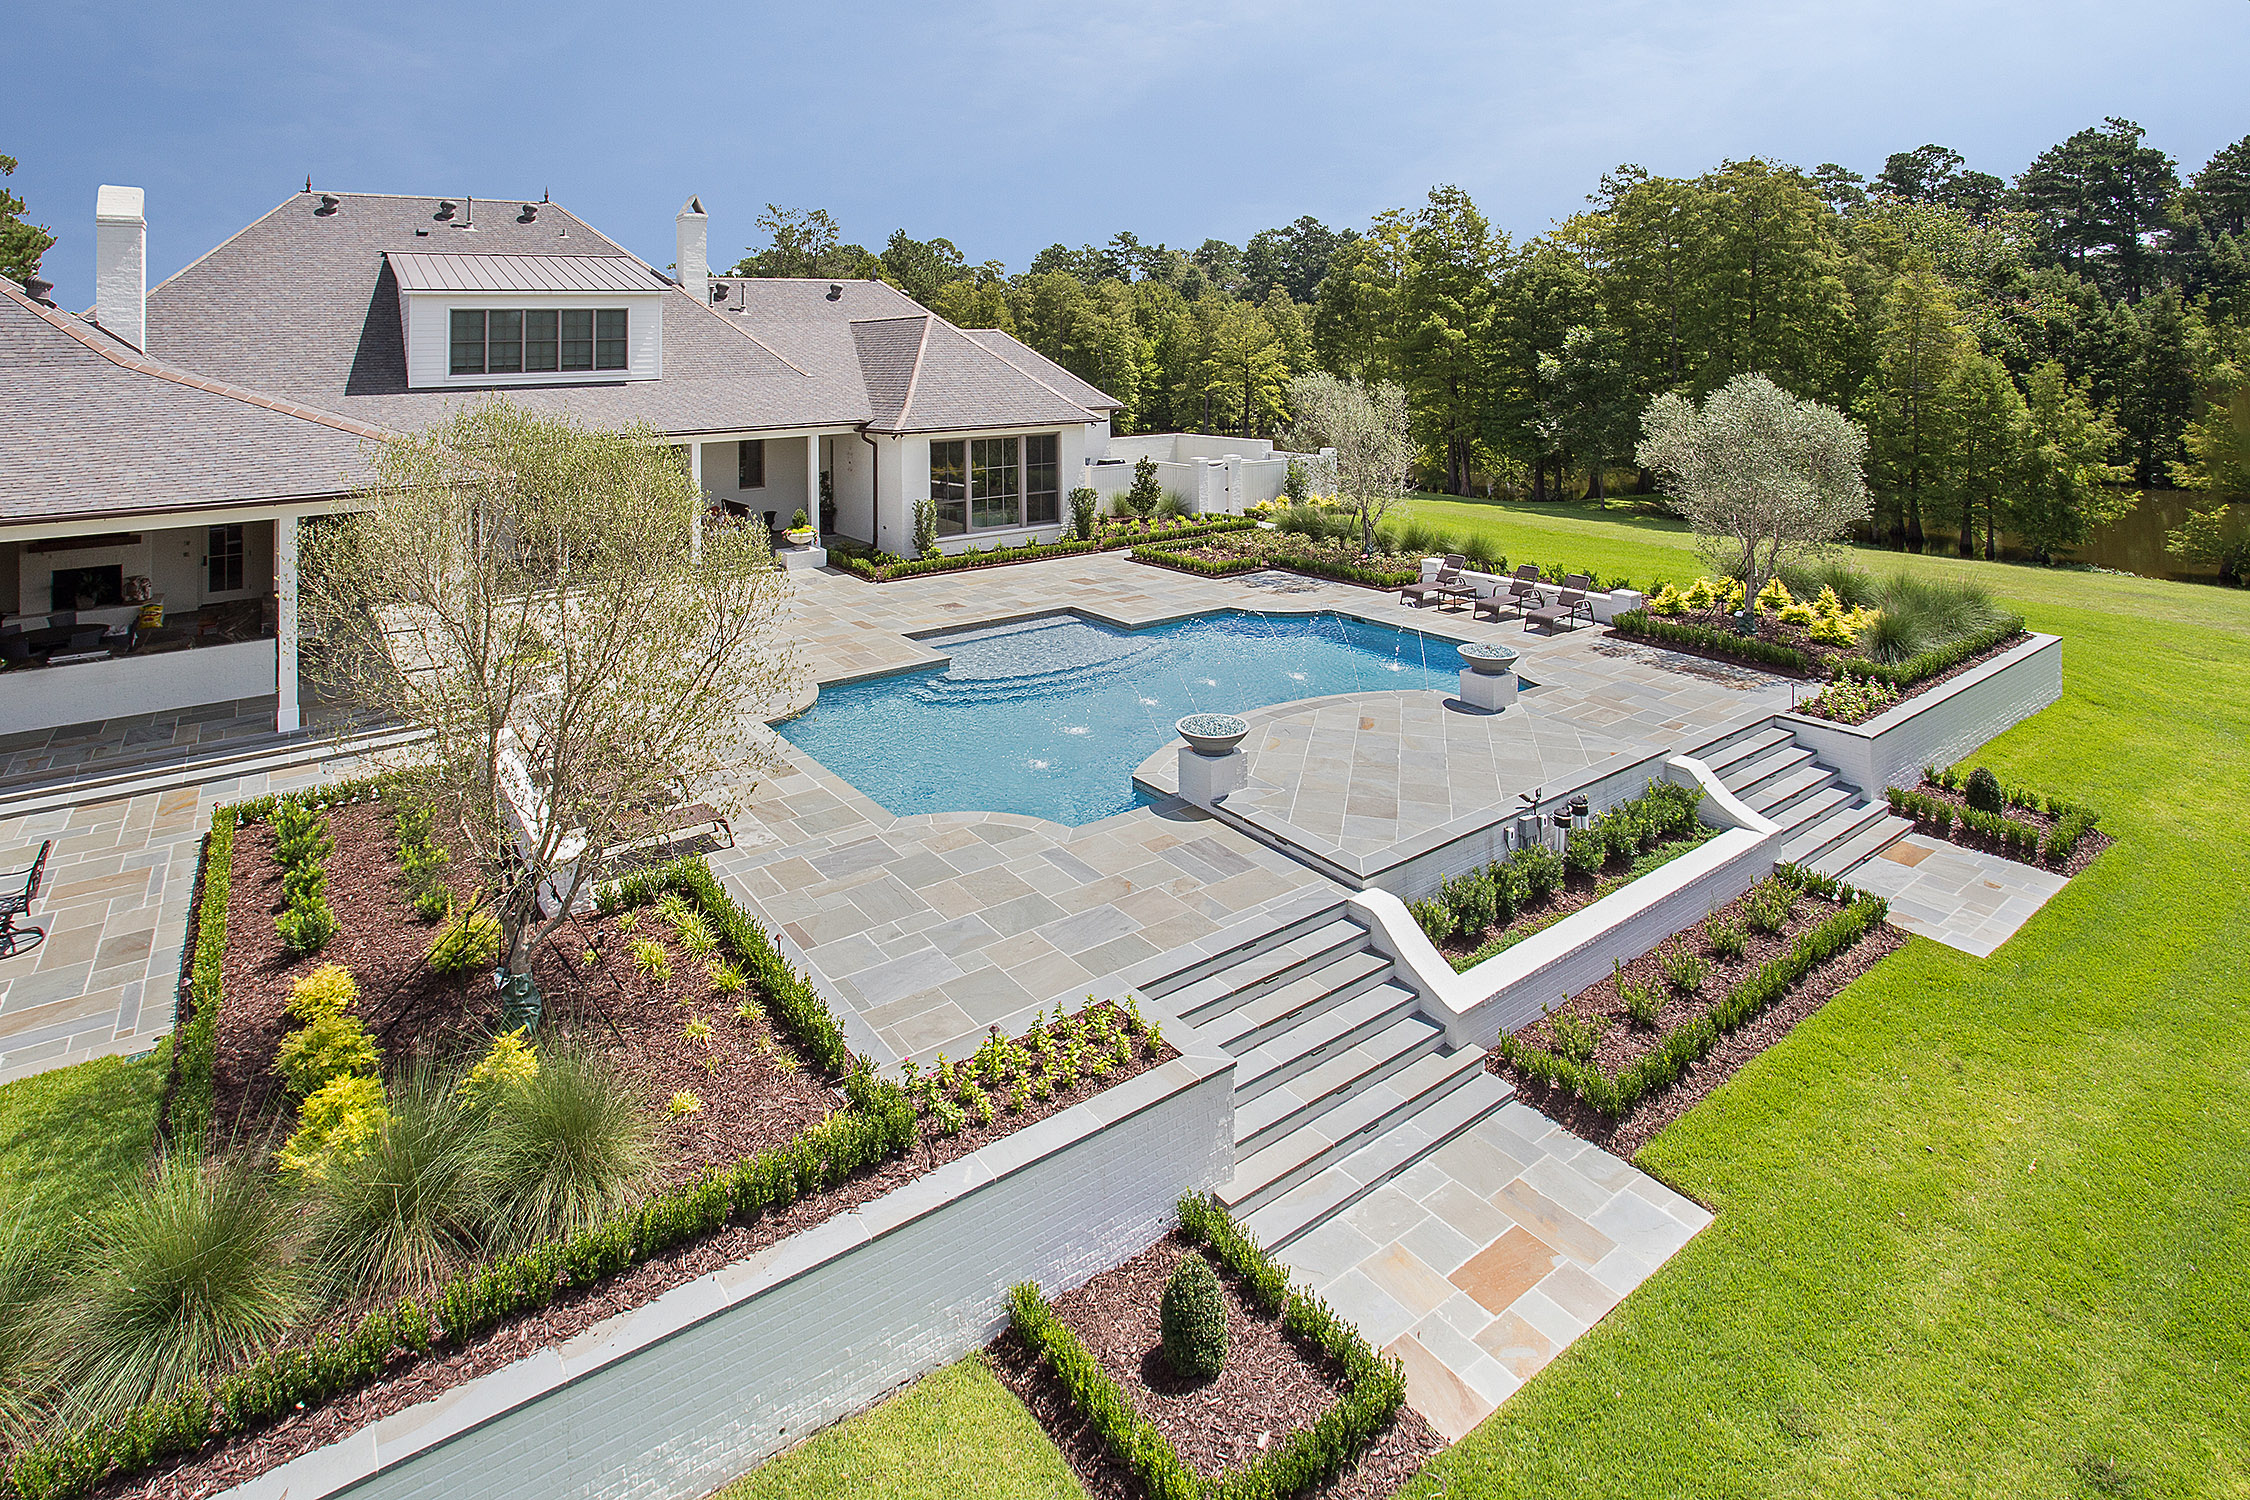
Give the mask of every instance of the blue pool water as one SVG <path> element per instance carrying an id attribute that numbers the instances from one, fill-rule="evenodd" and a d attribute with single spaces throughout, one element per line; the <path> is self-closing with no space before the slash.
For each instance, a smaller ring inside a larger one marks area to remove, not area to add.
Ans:
<path id="1" fill-rule="evenodd" d="M 1131 774 L 1154 750 L 1175 739 L 1174 723 L 1189 712 L 1240 712 L 1286 702 L 1351 691 L 1457 688 L 1460 662 L 1451 640 L 1334 615 L 1288 616 L 1222 611 L 1131 632 L 1066 614 L 927 638 L 926 644 L 952 657 L 947 667 L 822 688 L 813 710 L 778 727 L 780 733 L 896 815 L 975 810 L 1021 813 L 1076 827 L 1125 810 L 1140 802 Z"/>

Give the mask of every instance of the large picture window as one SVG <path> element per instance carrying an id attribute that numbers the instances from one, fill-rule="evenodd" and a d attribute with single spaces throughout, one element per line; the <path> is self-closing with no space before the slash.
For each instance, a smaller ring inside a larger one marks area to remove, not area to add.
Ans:
<path id="1" fill-rule="evenodd" d="M 976 530 L 1020 525 L 1019 439 L 1011 437 L 973 439 L 971 445 L 970 525 Z"/>
<path id="2" fill-rule="evenodd" d="M 966 443 L 960 440 L 934 441 L 930 446 L 930 497 L 935 506 L 937 532 L 941 535 L 959 535 L 965 533 L 968 525 Z"/>
<path id="3" fill-rule="evenodd" d="M 507 374 L 589 370 L 625 370 L 628 366 L 628 309 L 453 309 L 449 317 L 449 369 L 452 374 Z"/>
<path id="4" fill-rule="evenodd" d="M 1059 522 L 1059 434 L 1038 434 L 1024 438 L 1024 522 L 1028 525 L 1050 525 Z"/>

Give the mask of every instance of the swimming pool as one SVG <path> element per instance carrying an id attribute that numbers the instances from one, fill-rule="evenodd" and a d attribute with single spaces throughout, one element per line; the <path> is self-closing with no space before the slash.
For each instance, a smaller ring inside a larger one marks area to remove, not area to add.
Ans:
<path id="1" fill-rule="evenodd" d="M 977 810 L 1028 814 L 1076 827 L 1142 803 L 1131 777 L 1143 759 L 1175 737 L 1174 721 L 1193 711 L 1236 712 L 1347 691 L 1457 688 L 1460 663 L 1453 640 L 1331 614 L 1273 616 L 1229 609 L 1131 632 L 1066 614 L 927 637 L 924 643 L 952 657 L 947 667 L 822 688 L 814 709 L 777 727 L 781 734 L 896 815 Z"/>

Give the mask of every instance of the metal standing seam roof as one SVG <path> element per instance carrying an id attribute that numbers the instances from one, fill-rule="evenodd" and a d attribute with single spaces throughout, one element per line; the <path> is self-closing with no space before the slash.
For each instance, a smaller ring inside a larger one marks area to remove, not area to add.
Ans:
<path id="1" fill-rule="evenodd" d="M 632 257 L 616 255 L 558 255 L 398 251 L 385 252 L 401 291 L 588 292 L 662 293 L 671 285 Z"/>

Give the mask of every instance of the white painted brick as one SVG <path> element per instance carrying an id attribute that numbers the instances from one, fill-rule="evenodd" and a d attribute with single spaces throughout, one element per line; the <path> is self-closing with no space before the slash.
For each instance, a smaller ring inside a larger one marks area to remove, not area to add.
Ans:
<path id="1" fill-rule="evenodd" d="M 1888 785 L 1914 786 L 1924 765 L 1946 766 L 2060 698 L 2062 682 L 2061 641 L 2055 636 L 2034 635 L 2009 652 L 1855 727 L 1793 714 L 1779 715 L 1776 722 L 1837 772 L 1841 782 L 1878 801 Z"/>

